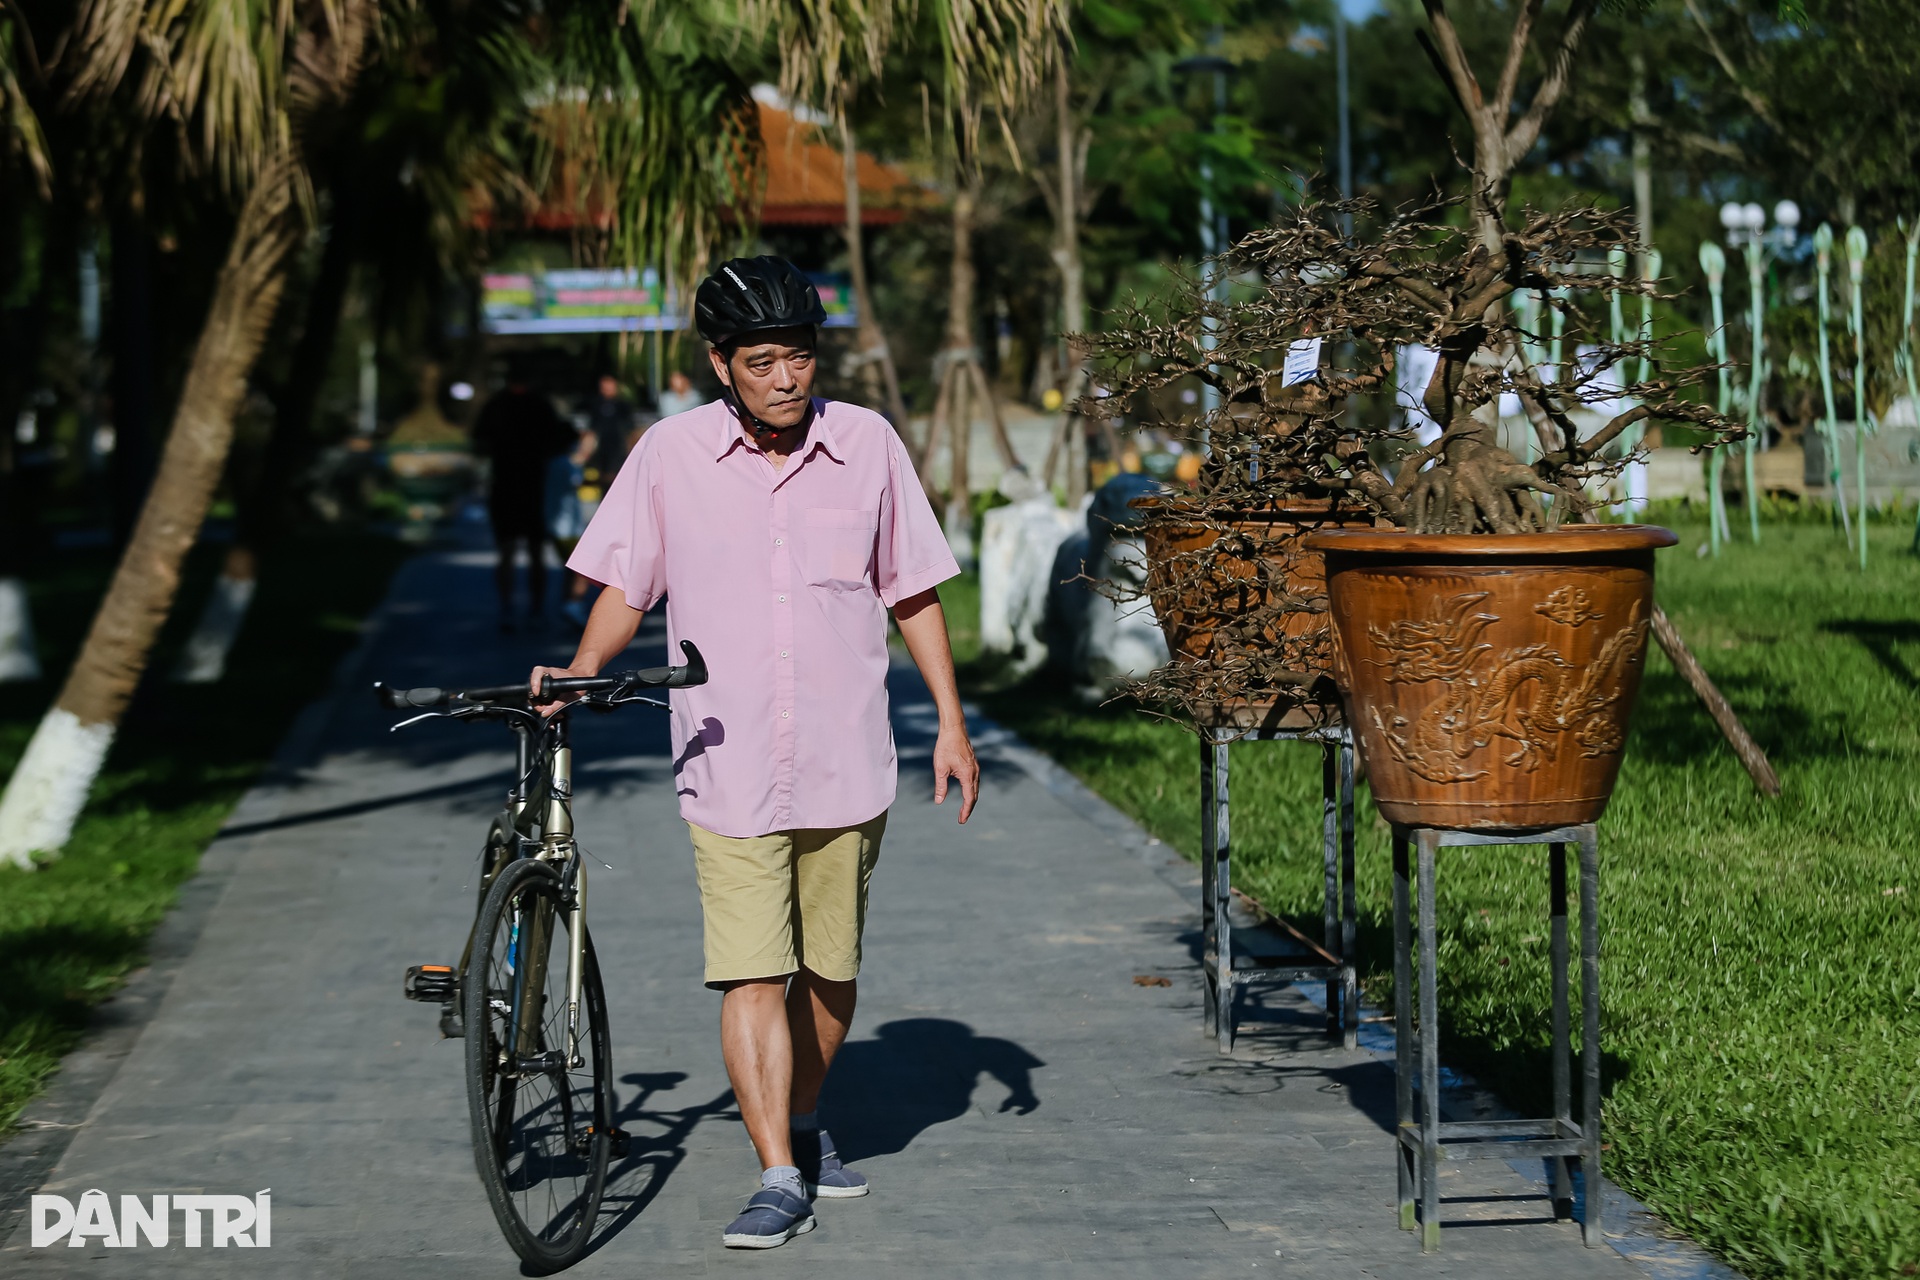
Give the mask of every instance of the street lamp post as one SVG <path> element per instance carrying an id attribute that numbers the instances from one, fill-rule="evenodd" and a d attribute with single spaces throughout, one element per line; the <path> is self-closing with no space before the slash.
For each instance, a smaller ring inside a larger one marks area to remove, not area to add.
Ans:
<path id="1" fill-rule="evenodd" d="M 1916 296 L 1916 260 L 1920 258 L 1920 220 L 1910 227 L 1903 218 L 1899 227 L 1905 234 L 1905 285 L 1903 301 L 1901 334 L 1897 348 L 1897 359 L 1907 390 L 1910 412 L 1920 414 L 1920 383 L 1917 379 L 1912 346 L 1912 335 Z M 1920 555 L 1920 515 L 1917 515 L 1912 551 Z"/>
<path id="2" fill-rule="evenodd" d="M 1726 257 L 1720 246 L 1707 240 L 1699 247 L 1699 260 L 1708 282 L 1712 314 L 1708 337 L 1712 357 L 1717 368 L 1717 412 L 1724 416 L 1730 407 L 1732 392 L 1728 369 L 1728 348 L 1724 314 L 1724 285 Z M 1726 449 L 1716 448 L 1711 453 L 1708 464 L 1710 548 L 1713 555 L 1718 556 L 1721 544 L 1731 540 L 1724 505 L 1723 477 Z"/>
<path id="3" fill-rule="evenodd" d="M 1818 303 L 1818 351 L 1825 415 L 1821 429 L 1825 446 L 1828 483 L 1833 492 L 1845 540 L 1852 543 L 1852 528 L 1841 476 L 1836 408 L 1833 390 L 1829 344 L 1830 314 L 1830 282 L 1833 233 L 1830 225 L 1823 223 L 1815 232 Z"/>
<path id="4" fill-rule="evenodd" d="M 1227 273 L 1223 264 L 1210 261 L 1226 252 L 1228 235 L 1224 210 L 1217 209 L 1214 197 L 1214 175 L 1210 157 L 1203 149 L 1199 163 L 1199 236 L 1204 258 L 1209 260 L 1210 279 L 1208 293 L 1215 303 L 1224 303 L 1227 289 Z M 1222 33 L 1217 26 L 1209 37 L 1209 53 L 1183 59 L 1175 65 L 1174 71 L 1189 74 L 1210 72 L 1213 79 L 1213 116 L 1209 126 L 1210 131 L 1217 131 L 1219 116 L 1225 112 L 1227 101 L 1226 75 L 1232 70 L 1231 62 L 1217 53 Z M 1201 401 L 1205 423 L 1210 423 L 1220 407 L 1219 391 L 1210 383 L 1202 383 Z M 1217 320 L 1211 314 L 1204 319 L 1202 349 L 1210 353 L 1217 345 Z M 1201 450 L 1207 452 L 1208 427 L 1202 426 Z"/>
<path id="5" fill-rule="evenodd" d="M 1774 208 L 1775 229 L 1768 232 L 1766 211 L 1758 203 L 1727 202 L 1720 211 L 1720 220 L 1727 233 L 1728 244 L 1742 249 L 1747 261 L 1750 289 L 1750 321 L 1752 352 L 1747 410 L 1750 432 L 1744 453 L 1744 474 L 1751 540 L 1757 544 L 1760 538 L 1755 453 L 1766 445 L 1766 433 L 1761 414 L 1761 398 L 1766 374 L 1764 352 L 1765 269 L 1768 257 L 1794 245 L 1801 212 L 1793 201 L 1782 199 Z"/>
<path id="6" fill-rule="evenodd" d="M 1865 440 L 1870 428 L 1865 370 L 1864 271 L 1869 239 L 1863 229 L 1856 226 L 1849 229 L 1846 239 L 1850 288 L 1850 325 L 1855 344 L 1855 375 L 1854 379 L 1856 487 L 1860 508 L 1860 518 L 1857 523 L 1859 564 L 1863 571 L 1866 567 L 1868 540 L 1868 504 L 1866 490 Z"/>

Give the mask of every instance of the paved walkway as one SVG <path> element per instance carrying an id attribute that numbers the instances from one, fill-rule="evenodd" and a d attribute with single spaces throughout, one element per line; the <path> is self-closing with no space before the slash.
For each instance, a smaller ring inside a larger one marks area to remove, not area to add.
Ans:
<path id="1" fill-rule="evenodd" d="M 582 723 L 577 776 L 581 839 L 615 869 L 594 871 L 592 918 L 608 985 L 622 1120 L 636 1142 L 617 1172 L 598 1249 L 577 1269 L 582 1276 L 754 1275 L 1290 1276 L 1629 1277 L 1643 1273 L 1612 1249 L 1582 1249 L 1576 1227 L 1544 1223 L 1534 1186 L 1498 1161 L 1450 1170 L 1444 1252 L 1426 1259 L 1394 1224 L 1390 1068 L 1374 1053 L 1328 1049 L 1316 1009 L 1290 990 L 1255 1003 L 1237 1055 L 1223 1059 L 1200 1033 L 1191 868 L 1012 744 L 989 752 L 983 803 L 966 829 L 927 800 L 930 706 L 911 671 L 895 672 L 903 782 L 875 886 L 860 1012 L 823 1107 L 844 1151 L 874 1180 L 876 1195 L 821 1206 L 821 1229 L 772 1254 L 728 1254 L 718 1233 L 757 1181 L 717 1051 L 717 998 L 700 985 L 700 925 L 689 847 L 673 808 L 663 717 L 640 709 Z M 399 997 L 406 964 L 454 958 L 471 911 L 470 876 L 488 810 L 507 783 L 508 735 L 494 726 L 430 725 L 389 738 L 364 683 L 491 683 L 572 651 L 564 636 L 501 638 L 493 632 L 485 555 L 443 552 L 406 565 L 370 645 L 340 678 L 344 696 L 303 720 L 288 753 L 308 762 L 292 782 L 260 788 L 241 805 L 156 944 L 156 965 L 106 1010 L 107 1031 L 75 1059 L 10 1159 L 56 1158 L 45 1191 L 273 1193 L 272 1251 L 29 1249 L 24 1228 L 0 1249 L 0 1273 L 311 1277 L 508 1277 L 519 1271 L 490 1219 L 471 1164 L 457 1042 L 438 1039 L 432 1010 Z M 664 637 L 650 625 L 642 660 L 658 661 Z"/>

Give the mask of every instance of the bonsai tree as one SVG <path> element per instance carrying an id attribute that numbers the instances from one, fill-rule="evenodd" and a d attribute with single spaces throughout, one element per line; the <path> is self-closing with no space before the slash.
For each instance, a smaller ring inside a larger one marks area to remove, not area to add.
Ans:
<path id="1" fill-rule="evenodd" d="M 1469 231 L 1434 221 L 1435 208 L 1401 212 L 1367 240 L 1343 236 L 1338 215 L 1375 213 L 1367 201 L 1301 207 L 1288 220 L 1244 238 L 1229 255 L 1241 296 L 1219 302 L 1198 279 L 1183 279 L 1170 304 L 1152 312 L 1136 304 L 1088 343 L 1111 367 L 1113 392 L 1141 406 L 1153 394 L 1194 378 L 1218 389 L 1221 408 L 1180 426 L 1212 454 L 1193 500 L 1213 510 L 1257 508 L 1291 495 L 1333 496 L 1363 505 L 1389 523 L 1420 533 L 1520 533 L 1549 530 L 1610 500 L 1599 489 L 1639 455 L 1640 446 L 1625 447 L 1628 429 L 1647 420 L 1685 422 L 1707 433 L 1696 451 L 1745 437 L 1743 427 L 1686 394 L 1712 367 L 1665 369 L 1655 343 L 1613 342 L 1587 320 L 1576 298 L 1647 292 L 1651 285 L 1606 271 L 1606 253 L 1633 243 L 1630 223 L 1589 208 L 1527 214 L 1492 253 Z M 1347 410 L 1352 396 L 1380 391 L 1392 381 L 1402 344 L 1423 344 L 1438 354 L 1420 405 L 1440 433 L 1422 446 L 1409 426 L 1364 420 Z M 1538 292 L 1566 316 L 1567 333 L 1588 351 L 1577 366 L 1559 370 L 1530 367 L 1519 354 L 1537 338 L 1502 302 L 1521 290 Z M 1500 445 L 1497 402 L 1504 393 L 1518 395 L 1538 444 L 1538 457 L 1525 462 Z M 1297 382 L 1288 374 L 1286 356 L 1315 338 L 1351 350 L 1342 369 L 1318 367 Z M 1651 376 L 1630 382 L 1624 374 L 1644 359 Z M 1624 402 L 1629 407 L 1601 418 L 1593 407 Z"/>
<path id="2" fill-rule="evenodd" d="M 1169 301 L 1130 305 L 1087 343 L 1105 367 L 1114 399 L 1147 420 L 1195 379 L 1217 389 L 1219 408 L 1166 424 L 1208 455 L 1195 486 L 1153 502 L 1145 527 L 1150 566 L 1146 588 L 1178 659 L 1129 691 L 1195 722 L 1219 722 L 1221 709 L 1235 704 L 1284 711 L 1333 700 L 1324 566 L 1299 535 L 1314 524 L 1387 524 L 1418 533 L 1503 535 L 1549 531 L 1611 500 L 1602 491 L 1643 449 L 1628 429 L 1649 419 L 1688 423 L 1706 434 L 1700 450 L 1743 437 L 1743 428 L 1686 393 L 1711 367 L 1668 369 L 1654 343 L 1611 341 L 1579 304 L 1652 287 L 1607 271 L 1607 251 L 1632 243 L 1625 220 L 1588 208 L 1525 214 L 1492 253 L 1473 230 L 1440 223 L 1445 203 L 1380 219 L 1374 205 L 1363 201 L 1312 205 L 1236 244 L 1227 261 L 1235 286 L 1223 302 L 1197 278 L 1182 279 Z M 1439 432 L 1422 444 L 1415 426 L 1354 411 L 1353 400 L 1389 389 L 1406 344 L 1421 344 L 1438 354 L 1419 404 Z M 1567 369 L 1535 368 L 1521 356 L 1538 339 L 1503 302 L 1521 290 L 1537 292 L 1564 313 L 1567 334 L 1586 354 Z M 1527 461 L 1501 445 L 1498 409 L 1502 395 L 1517 396 L 1534 443 Z M 1379 224 L 1368 239 L 1342 234 L 1343 215 Z M 1644 360 L 1649 376 L 1631 381 L 1624 375 Z"/>

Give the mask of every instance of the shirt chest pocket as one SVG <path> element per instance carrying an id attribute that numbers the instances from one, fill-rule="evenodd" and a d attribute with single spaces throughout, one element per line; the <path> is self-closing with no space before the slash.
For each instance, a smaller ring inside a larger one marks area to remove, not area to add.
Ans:
<path id="1" fill-rule="evenodd" d="M 805 538 L 802 567 L 809 585 L 840 590 L 863 589 L 869 585 L 877 527 L 877 515 L 871 512 L 847 509 L 809 508 L 804 511 Z"/>

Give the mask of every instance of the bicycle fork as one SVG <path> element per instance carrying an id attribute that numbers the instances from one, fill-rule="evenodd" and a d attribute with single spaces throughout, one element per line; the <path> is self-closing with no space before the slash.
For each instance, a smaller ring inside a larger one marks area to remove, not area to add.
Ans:
<path id="1" fill-rule="evenodd" d="M 549 807 L 544 833 L 548 840 L 563 844 L 571 851 L 570 870 L 572 879 L 568 926 L 569 941 L 566 1024 L 567 1030 L 566 1060 L 571 1070 L 584 1065 L 579 1045 L 585 946 L 584 910 L 587 893 L 587 876 L 584 861 L 573 847 L 573 826 L 571 812 L 571 748 L 563 740 L 552 753 Z"/>
<path id="2" fill-rule="evenodd" d="M 571 793 L 571 751 L 563 739 L 550 755 L 546 811 L 541 835 L 543 850 L 534 856 L 551 861 L 563 861 L 562 897 L 567 903 L 568 952 L 567 957 L 565 1069 L 573 1070 L 585 1065 L 580 1049 L 581 997 L 584 973 L 586 870 L 572 842 Z M 545 986 L 554 912 L 543 903 L 518 921 L 511 952 L 516 972 L 510 1026 L 511 1055 L 520 1062 L 532 1061 L 539 1029 L 544 1019 Z"/>

